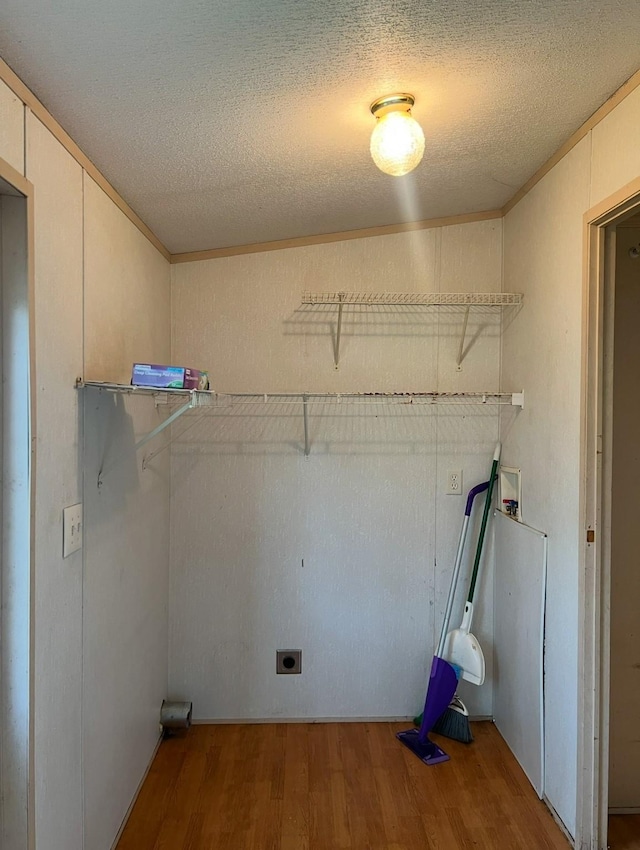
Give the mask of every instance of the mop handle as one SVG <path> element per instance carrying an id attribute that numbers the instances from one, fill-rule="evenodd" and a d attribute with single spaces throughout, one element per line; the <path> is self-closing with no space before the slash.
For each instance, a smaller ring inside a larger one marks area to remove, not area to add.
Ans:
<path id="1" fill-rule="evenodd" d="M 491 506 L 494 484 L 496 479 L 501 447 L 500 443 L 498 443 L 494 455 L 489 484 L 487 492 L 479 537 L 469 591 L 467 602 L 472 604 L 478 574 L 484 539 L 489 513 Z"/>
<path id="2" fill-rule="evenodd" d="M 460 571 L 467 530 L 471 514 L 474 498 L 489 487 L 488 481 L 475 486 L 469 491 L 467 499 L 465 513 L 456 556 L 453 574 L 449 590 L 444 619 L 436 654 L 438 657 L 442 657 L 446 637 L 451 616 L 456 588 Z"/>

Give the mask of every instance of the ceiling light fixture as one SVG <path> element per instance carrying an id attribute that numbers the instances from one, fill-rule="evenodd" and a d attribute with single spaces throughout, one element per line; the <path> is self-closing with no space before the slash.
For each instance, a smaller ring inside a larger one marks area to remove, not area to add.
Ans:
<path id="1" fill-rule="evenodd" d="M 402 176 L 413 170 L 420 162 L 423 156 L 425 143 L 424 134 L 419 124 L 411 115 L 411 108 L 416 100 L 412 94 L 397 93 L 379 98 L 371 104 L 370 110 L 377 120 L 371 136 L 370 148 L 372 159 L 380 170 L 393 176 Z"/>

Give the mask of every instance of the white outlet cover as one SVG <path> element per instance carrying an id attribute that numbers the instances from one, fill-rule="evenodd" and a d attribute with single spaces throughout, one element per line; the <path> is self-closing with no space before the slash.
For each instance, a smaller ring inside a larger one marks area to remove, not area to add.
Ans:
<path id="1" fill-rule="evenodd" d="M 450 470 L 448 473 L 446 495 L 461 495 L 463 486 L 463 475 L 462 470 Z"/>
<path id="2" fill-rule="evenodd" d="M 75 505 L 67 507 L 63 510 L 63 557 L 65 558 L 82 547 L 83 506 L 81 502 Z"/>

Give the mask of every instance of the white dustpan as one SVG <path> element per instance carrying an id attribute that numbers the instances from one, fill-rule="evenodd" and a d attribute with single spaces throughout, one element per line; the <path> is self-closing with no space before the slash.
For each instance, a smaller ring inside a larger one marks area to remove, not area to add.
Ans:
<path id="1" fill-rule="evenodd" d="M 482 649 L 478 640 L 470 631 L 473 612 L 473 603 L 466 602 L 462 621 L 460 627 L 448 633 L 446 639 L 443 657 L 452 664 L 461 668 L 461 678 L 478 686 L 483 684 L 485 677 L 485 661 Z"/>
<path id="2" fill-rule="evenodd" d="M 492 500 L 493 487 L 497 474 L 497 470 L 502 446 L 498 443 L 495 449 L 485 504 L 468 595 L 461 624 L 459 628 L 448 633 L 445 643 L 444 659 L 461 669 L 460 675 L 465 680 L 479 686 L 483 684 L 485 677 L 485 660 L 480 644 L 476 637 L 470 632 L 473 614 L 473 601 L 488 518 Z"/>

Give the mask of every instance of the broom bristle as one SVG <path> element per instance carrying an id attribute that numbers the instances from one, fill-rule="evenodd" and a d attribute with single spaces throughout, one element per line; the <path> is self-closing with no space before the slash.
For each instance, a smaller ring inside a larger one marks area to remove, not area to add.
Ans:
<path id="1" fill-rule="evenodd" d="M 470 743 L 474 740 L 471 730 L 468 714 L 453 707 L 449 706 L 433 727 L 433 732 L 463 743 Z"/>

